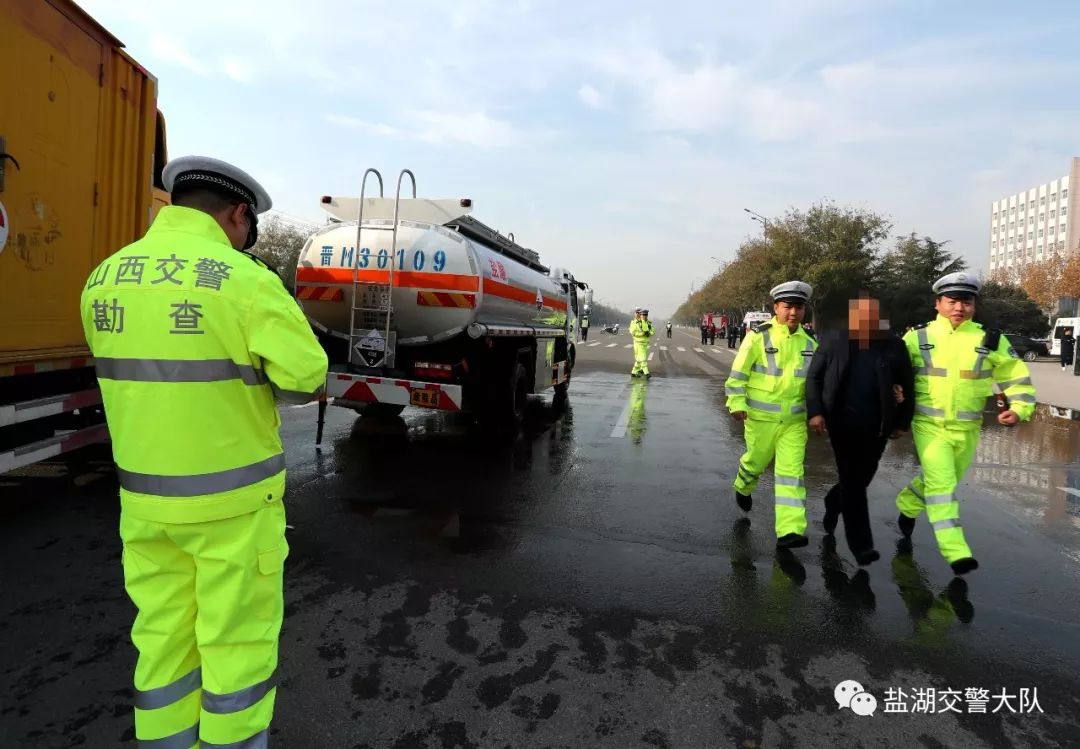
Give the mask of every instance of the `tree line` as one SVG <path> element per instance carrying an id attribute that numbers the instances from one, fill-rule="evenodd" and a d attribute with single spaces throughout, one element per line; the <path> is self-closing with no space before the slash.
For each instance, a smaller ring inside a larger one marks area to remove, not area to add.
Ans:
<path id="1" fill-rule="evenodd" d="M 882 315 L 896 331 L 934 318 L 934 297 L 931 284 L 944 274 L 967 270 L 966 261 L 948 250 L 948 243 L 912 233 L 887 244 L 893 226 L 888 219 L 872 211 L 822 202 L 807 210 L 789 209 L 783 217 L 769 221 L 764 236 L 747 239 L 740 245 L 733 260 L 724 264 L 702 287 L 688 297 L 673 316 L 677 321 L 694 326 L 707 311 L 741 318 L 747 310 L 771 310 L 770 288 L 784 281 L 800 279 L 814 286 L 814 298 L 807 317 L 819 328 L 845 326 L 848 301 L 865 288 L 882 301 Z M 976 309 L 976 320 L 986 326 L 1026 335 L 1041 336 L 1048 330 L 1047 315 L 1016 280 L 995 276 L 984 283 Z"/>

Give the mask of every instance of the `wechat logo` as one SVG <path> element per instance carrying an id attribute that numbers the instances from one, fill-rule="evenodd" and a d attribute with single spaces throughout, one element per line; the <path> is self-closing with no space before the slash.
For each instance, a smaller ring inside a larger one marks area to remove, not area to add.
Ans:
<path id="1" fill-rule="evenodd" d="M 864 716 L 872 716 L 877 708 L 877 700 L 873 695 L 865 691 L 861 684 L 852 680 L 845 680 L 837 685 L 834 690 L 834 696 L 840 708 L 848 708 L 857 715 Z"/>

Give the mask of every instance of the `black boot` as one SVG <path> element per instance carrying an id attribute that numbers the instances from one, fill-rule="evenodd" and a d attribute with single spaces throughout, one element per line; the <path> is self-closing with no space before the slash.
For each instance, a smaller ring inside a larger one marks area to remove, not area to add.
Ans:
<path id="1" fill-rule="evenodd" d="M 807 546 L 809 542 L 805 535 L 791 533 L 780 537 L 777 541 L 777 549 L 788 549 L 799 548 Z"/>
<path id="2" fill-rule="evenodd" d="M 916 518 L 911 518 L 901 513 L 897 520 L 899 528 L 904 537 L 910 539 L 912 535 L 916 522 Z"/>
<path id="3" fill-rule="evenodd" d="M 880 553 L 871 548 L 852 553 L 860 566 L 866 566 L 880 559 Z"/>
<path id="4" fill-rule="evenodd" d="M 824 529 L 827 535 L 832 536 L 835 532 L 839 518 L 839 512 L 832 512 L 827 510 L 824 517 L 823 523 Z"/>
<path id="5" fill-rule="evenodd" d="M 975 570 L 979 566 L 976 559 L 968 557 L 953 561 L 950 566 L 956 575 L 962 575 Z"/>
<path id="6" fill-rule="evenodd" d="M 749 495 L 740 494 L 737 490 L 735 494 L 736 501 L 740 509 L 741 509 L 745 512 L 750 512 L 752 508 L 752 497 Z"/>

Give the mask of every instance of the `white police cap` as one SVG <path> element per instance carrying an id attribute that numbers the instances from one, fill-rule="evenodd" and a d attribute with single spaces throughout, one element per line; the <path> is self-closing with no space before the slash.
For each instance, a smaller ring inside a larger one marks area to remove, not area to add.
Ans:
<path id="1" fill-rule="evenodd" d="M 257 214 L 264 213 L 272 207 L 272 200 L 264 188 L 248 173 L 226 162 L 214 158 L 199 156 L 186 156 L 168 161 L 163 171 L 163 181 L 165 189 L 171 193 L 178 186 L 188 184 L 212 186 L 228 191 L 246 204 L 253 205 Z"/>
<path id="2" fill-rule="evenodd" d="M 649 314 L 649 310 L 645 308 L 642 308 L 640 311 L 641 314 L 646 316 Z"/>
<path id="3" fill-rule="evenodd" d="M 643 310 L 642 309 L 641 307 L 637 307 L 634 311 L 634 314 L 641 314 Z"/>
<path id="4" fill-rule="evenodd" d="M 945 275 L 936 281 L 932 287 L 936 295 L 947 295 L 958 294 L 978 296 L 982 283 L 972 273 L 958 272 Z"/>
<path id="5" fill-rule="evenodd" d="M 770 292 L 774 302 L 786 301 L 797 302 L 805 304 L 809 302 L 812 295 L 812 287 L 807 283 L 800 281 L 791 281 L 779 285 L 773 288 Z"/>

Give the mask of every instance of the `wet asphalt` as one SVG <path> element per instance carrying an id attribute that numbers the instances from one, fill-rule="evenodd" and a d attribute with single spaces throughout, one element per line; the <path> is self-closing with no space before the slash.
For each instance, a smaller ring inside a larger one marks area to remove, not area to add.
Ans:
<path id="1" fill-rule="evenodd" d="M 726 346 L 704 347 L 685 337 L 656 343 L 650 382 L 631 382 L 629 338 L 598 337 L 582 348 L 567 407 L 556 408 L 549 397 L 532 402 L 524 433 L 512 443 L 492 443 L 465 419 L 411 410 L 390 423 L 369 422 L 342 408 L 330 408 L 322 452 L 314 450 L 315 408 L 282 408 L 288 459 L 289 559 L 274 747 L 879 747 L 1076 746 L 1080 738 L 1080 424 L 1043 416 L 1012 431 L 988 424 L 974 464 L 960 490 L 965 531 L 982 568 L 956 584 L 921 518 L 910 550 L 898 545 L 893 498 L 916 471 L 911 440 L 891 442 L 871 491 L 871 517 L 881 561 L 857 568 L 842 539 L 831 545 L 821 528 L 822 498 L 834 476 L 827 441 L 811 437 L 807 460 L 810 547 L 779 556 L 774 549 L 770 478 L 762 481 L 749 517 L 735 507 L 730 486 L 741 449 L 741 428 L 724 415 L 722 380 L 731 362 Z M 91 449 L 0 478 L 0 747 L 133 746 L 130 623 L 134 612 L 122 589 L 116 486 L 107 449 Z M 919 689 L 964 690 L 987 689 L 986 714 L 972 713 L 968 700 L 938 699 L 935 706 L 885 697 Z M 876 714 L 864 717 L 837 706 L 833 687 L 852 678 L 879 702 Z M 1035 689 L 1039 707 L 1018 712 L 1020 690 Z"/>

